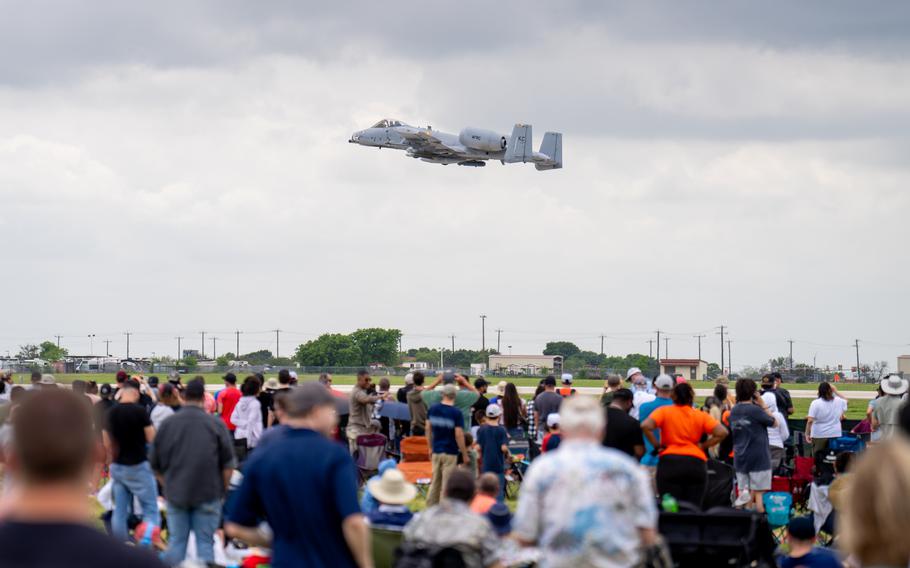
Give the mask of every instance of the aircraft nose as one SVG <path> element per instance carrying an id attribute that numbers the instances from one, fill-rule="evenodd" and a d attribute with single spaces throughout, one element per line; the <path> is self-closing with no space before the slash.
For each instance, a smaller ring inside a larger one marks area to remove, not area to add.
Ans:
<path id="1" fill-rule="evenodd" d="M 349 143 L 358 143 L 363 131 L 355 131 L 351 136 Z"/>

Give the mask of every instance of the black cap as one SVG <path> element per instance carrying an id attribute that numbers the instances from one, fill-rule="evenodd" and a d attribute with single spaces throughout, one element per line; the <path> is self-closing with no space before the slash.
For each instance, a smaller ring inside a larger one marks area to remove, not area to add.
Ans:
<path id="1" fill-rule="evenodd" d="M 477 389 L 490 385 L 490 383 L 482 377 L 479 378 L 474 381 L 474 387 Z"/>
<path id="2" fill-rule="evenodd" d="M 105 383 L 100 386 L 99 391 L 100 395 L 103 396 L 109 396 L 111 395 L 113 391 L 113 387 L 109 384 Z"/>
<path id="3" fill-rule="evenodd" d="M 790 520 L 788 527 L 789 534 L 795 539 L 805 541 L 812 540 L 816 535 L 814 524 L 811 518 L 803 516 L 804 517 L 795 517 Z"/>
<path id="4" fill-rule="evenodd" d="M 159 383 L 159 378 L 156 376 L 150 376 L 148 380 L 148 382 L 149 386 L 153 387 L 157 387 Z"/>

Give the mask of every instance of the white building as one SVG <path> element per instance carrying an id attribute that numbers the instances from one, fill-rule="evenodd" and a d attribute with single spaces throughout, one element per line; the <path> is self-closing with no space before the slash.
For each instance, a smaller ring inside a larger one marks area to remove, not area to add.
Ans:
<path id="1" fill-rule="evenodd" d="M 489 360 L 489 369 L 493 372 L 498 374 L 519 375 L 538 375 L 550 373 L 555 374 L 562 374 L 563 362 L 562 356 L 533 355 L 490 355 Z"/>

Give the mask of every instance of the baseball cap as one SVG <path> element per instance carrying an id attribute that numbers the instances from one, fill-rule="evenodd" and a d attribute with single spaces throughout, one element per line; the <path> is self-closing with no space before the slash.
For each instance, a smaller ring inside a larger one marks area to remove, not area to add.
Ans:
<path id="1" fill-rule="evenodd" d="M 551 428 L 558 425 L 560 421 L 560 415 L 557 413 L 550 413 L 547 418 L 547 426 Z"/>
<path id="2" fill-rule="evenodd" d="M 296 372 L 294 371 L 290 371 L 289 374 L 290 378 L 294 380 L 298 379 L 298 376 Z"/>
<path id="3" fill-rule="evenodd" d="M 44 385 L 55 385 L 56 381 L 54 376 L 50 374 L 43 374 L 40 380 L 39 384 Z"/>
<path id="4" fill-rule="evenodd" d="M 630 368 L 629 368 L 626 375 L 626 379 L 629 380 L 635 375 L 638 374 L 642 374 L 642 372 L 640 368 L 636 367 L 632 367 Z"/>
<path id="5" fill-rule="evenodd" d="M 789 522 L 788 529 L 789 534 L 794 538 L 798 540 L 808 541 L 814 538 L 816 535 L 814 524 L 812 520 L 808 517 L 795 517 Z"/>
<path id="6" fill-rule="evenodd" d="M 772 386 L 774 382 L 774 380 L 772 376 L 768 374 L 767 374 L 761 377 L 761 386 Z"/>
<path id="7" fill-rule="evenodd" d="M 479 389 L 489 385 L 490 383 L 484 379 L 482 376 L 474 381 L 474 388 Z"/>
<path id="8" fill-rule="evenodd" d="M 179 372 L 175 371 L 171 371 L 168 376 L 168 381 L 172 383 L 180 383 L 181 379 L 181 376 Z"/>
<path id="9" fill-rule="evenodd" d="M 148 380 L 148 383 L 150 387 L 157 387 L 159 384 L 159 378 L 156 376 L 150 376 Z"/>
<path id="10" fill-rule="evenodd" d="M 499 405 L 495 404 L 491 404 L 486 407 L 485 413 L 486 417 L 491 418 L 499 418 L 502 414 L 502 409 Z"/>
<path id="11" fill-rule="evenodd" d="M 121 382 L 125 381 L 128 377 L 128 374 L 123 370 L 119 370 L 116 374 L 116 380 L 117 382 Z"/>
<path id="12" fill-rule="evenodd" d="M 501 536 L 511 533 L 512 515 L 508 506 L 502 503 L 496 503 L 491 507 L 487 513 L 487 517 L 497 534 Z"/>
<path id="13" fill-rule="evenodd" d="M 675 383 L 672 377 L 667 374 L 661 374 L 655 379 L 654 383 L 656 388 L 660 390 L 673 390 Z"/>
<path id="14" fill-rule="evenodd" d="M 113 387 L 109 384 L 105 383 L 107 384 L 102 384 L 99 388 L 99 393 L 103 396 L 107 396 L 111 395 L 113 391 Z"/>
<path id="15" fill-rule="evenodd" d="M 414 377 L 413 373 L 407 373 L 404 378 L 404 383 L 407 385 L 413 384 L 413 377 Z"/>
<path id="16" fill-rule="evenodd" d="M 573 380 L 573 377 L 571 373 L 563 373 L 561 377 L 562 382 L 565 384 L 571 384 Z"/>

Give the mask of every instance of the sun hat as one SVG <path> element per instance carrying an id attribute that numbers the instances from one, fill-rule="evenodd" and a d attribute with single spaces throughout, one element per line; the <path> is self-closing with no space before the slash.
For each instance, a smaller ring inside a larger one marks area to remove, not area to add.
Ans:
<path id="1" fill-rule="evenodd" d="M 571 373 L 563 373 L 561 377 L 562 383 L 565 384 L 571 384 L 573 381 L 573 377 Z"/>
<path id="2" fill-rule="evenodd" d="M 54 376 L 50 374 L 43 374 L 38 384 L 45 385 L 55 385 L 56 381 Z"/>
<path id="3" fill-rule="evenodd" d="M 418 492 L 416 486 L 407 482 L 402 472 L 396 468 L 386 470 L 379 479 L 374 479 L 368 482 L 367 486 L 371 495 L 380 503 L 392 505 L 405 505 L 411 502 L 416 496 Z"/>
<path id="4" fill-rule="evenodd" d="M 881 383 L 881 387 L 884 392 L 889 395 L 902 395 L 908 391 L 908 381 L 895 374 L 891 374 L 882 379 Z"/>
<path id="5" fill-rule="evenodd" d="M 560 424 L 560 415 L 557 413 L 550 413 L 547 418 L 547 426 L 551 428 Z"/>
<path id="6" fill-rule="evenodd" d="M 508 381 L 500 381 L 497 385 L 497 390 L 499 394 L 504 394 L 504 392 L 508 383 L 506 382 Z"/>
<path id="7" fill-rule="evenodd" d="M 503 503 L 495 503 L 488 511 L 486 515 L 498 536 L 509 534 L 512 530 L 511 526 L 512 522 L 512 515 L 507 505 Z"/>
<path id="8" fill-rule="evenodd" d="M 655 387 L 659 390 L 672 390 L 675 384 L 672 378 L 667 374 L 661 374 L 655 379 L 654 383 Z"/>
<path id="9" fill-rule="evenodd" d="M 502 409 L 499 405 L 495 404 L 491 404 L 486 407 L 485 413 L 486 417 L 491 418 L 499 418 L 502 414 Z"/>
<path id="10" fill-rule="evenodd" d="M 632 367 L 628 369 L 626 376 L 626 380 L 631 380 L 632 377 L 637 374 L 642 374 L 642 372 L 640 368 L 636 367 Z"/>
<path id="11" fill-rule="evenodd" d="M 281 387 L 276 377 L 270 377 L 265 383 L 265 389 L 270 390 L 277 390 Z"/>

